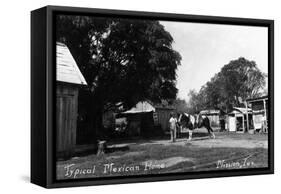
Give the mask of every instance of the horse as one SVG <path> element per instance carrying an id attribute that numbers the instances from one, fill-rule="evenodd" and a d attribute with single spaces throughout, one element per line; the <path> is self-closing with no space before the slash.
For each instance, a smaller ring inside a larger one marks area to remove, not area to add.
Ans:
<path id="1" fill-rule="evenodd" d="M 195 115 L 193 115 L 185 113 L 181 113 L 179 116 L 178 121 L 178 123 L 181 128 L 185 128 L 189 129 L 189 140 L 193 139 L 192 138 L 192 134 L 194 129 L 204 127 L 206 128 L 211 138 L 215 138 L 215 135 L 212 128 L 211 129 L 209 118 L 206 116 L 202 116 L 201 114 Z"/>

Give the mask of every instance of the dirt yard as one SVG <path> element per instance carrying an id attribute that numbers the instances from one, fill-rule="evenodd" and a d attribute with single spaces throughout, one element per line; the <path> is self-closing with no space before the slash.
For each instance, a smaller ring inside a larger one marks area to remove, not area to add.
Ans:
<path id="1" fill-rule="evenodd" d="M 110 176 L 122 176 L 148 174 L 152 174 L 195 171 L 222 170 L 230 169 L 253 168 L 267 167 L 268 163 L 268 136 L 265 134 L 242 134 L 223 132 L 225 133 L 217 132 L 215 139 L 211 139 L 204 130 L 198 130 L 193 136 L 193 140 L 189 141 L 183 137 L 172 143 L 168 139 L 154 140 L 136 140 L 132 142 L 113 143 L 108 146 L 110 152 L 99 156 L 93 154 L 81 157 L 75 157 L 69 160 L 57 162 L 57 178 L 61 179 Z"/>

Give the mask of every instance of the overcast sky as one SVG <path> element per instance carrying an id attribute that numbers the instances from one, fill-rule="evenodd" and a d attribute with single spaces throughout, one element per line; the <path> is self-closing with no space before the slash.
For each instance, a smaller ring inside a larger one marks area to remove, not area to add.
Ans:
<path id="1" fill-rule="evenodd" d="M 179 66 L 177 73 L 178 76 L 177 81 L 177 87 L 179 90 L 178 97 L 188 99 L 187 96 L 189 90 L 194 88 L 197 92 L 214 74 L 219 72 L 221 68 L 231 60 L 237 59 L 240 57 L 244 57 L 247 59 L 256 61 L 257 65 L 263 72 L 268 73 L 268 54 L 267 27 L 254 27 L 231 25 L 204 24 L 180 22 L 168 22 L 160 21 L 167 31 L 169 31 L 174 39 L 173 48 L 179 52 L 182 57 L 181 66 Z"/>

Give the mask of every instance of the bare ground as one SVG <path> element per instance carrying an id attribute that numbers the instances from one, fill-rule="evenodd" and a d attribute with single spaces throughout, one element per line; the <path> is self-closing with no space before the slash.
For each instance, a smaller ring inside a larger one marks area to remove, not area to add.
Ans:
<path id="1" fill-rule="evenodd" d="M 210 170 L 221 170 L 218 167 L 218 161 L 225 161 L 226 166 L 222 166 L 222 169 L 245 168 L 253 168 L 266 167 L 268 164 L 267 150 L 268 146 L 268 138 L 266 134 L 248 134 L 226 133 L 216 132 L 216 139 L 211 139 L 204 130 L 198 130 L 194 135 L 193 141 L 188 141 L 187 138 L 181 138 L 172 144 L 168 139 L 154 140 L 140 140 L 132 142 L 128 141 L 125 143 L 113 143 L 108 147 L 113 148 L 129 148 L 125 150 L 109 153 L 99 156 L 92 154 L 82 157 L 76 157 L 66 161 L 61 161 L 57 162 L 57 179 L 74 178 L 72 177 L 66 177 L 66 165 L 73 164 L 74 169 L 87 169 L 96 166 L 97 168 L 96 172 L 91 174 L 79 174 L 76 178 L 108 176 L 124 176 L 129 175 L 152 174 L 176 172 L 201 171 Z M 117 167 L 134 167 L 139 166 L 140 170 L 137 171 L 104 173 L 104 164 L 113 164 Z M 244 158 L 249 158 L 250 164 L 246 166 L 236 166 L 243 163 Z M 147 165 L 152 165 L 153 168 L 146 170 Z"/>

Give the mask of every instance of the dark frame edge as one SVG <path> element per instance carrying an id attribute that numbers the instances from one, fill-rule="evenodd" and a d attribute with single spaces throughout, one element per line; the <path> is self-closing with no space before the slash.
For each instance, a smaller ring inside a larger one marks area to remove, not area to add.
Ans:
<path id="1" fill-rule="evenodd" d="M 56 167 L 53 166 L 53 163 L 56 152 L 55 146 L 56 144 L 54 143 L 56 140 L 54 132 L 56 127 L 55 124 L 55 113 L 54 115 L 55 100 L 54 96 L 56 89 L 56 70 L 54 67 L 55 62 L 56 62 L 54 54 L 56 50 L 56 44 L 54 44 L 55 34 L 53 27 L 53 14 L 52 10 L 50 6 L 46 6 L 46 23 L 47 27 L 46 31 L 47 33 L 46 37 L 47 39 L 46 47 L 47 51 L 46 74 L 46 88 L 47 92 L 46 97 L 46 119 L 47 121 L 46 126 L 47 132 L 46 130 L 47 153 L 47 180 L 46 187 L 51 188 L 55 181 L 55 171 Z"/>
<path id="2" fill-rule="evenodd" d="M 61 11 L 67 13 L 84 13 L 81 15 L 94 14 L 109 15 L 113 16 L 126 17 L 133 17 L 145 19 L 155 19 L 159 20 L 178 21 L 186 21 L 187 17 L 188 17 L 189 22 L 204 23 L 226 24 L 243 25 L 249 25 L 250 22 L 252 26 L 266 26 L 274 20 L 270 19 L 259 19 L 251 18 L 231 17 L 211 15 L 210 16 L 202 15 L 187 14 L 173 13 L 153 12 L 145 11 L 123 10 L 108 9 L 98 8 L 94 8 L 76 7 L 66 6 L 48 5 L 47 8 L 51 11 Z"/>
<path id="3" fill-rule="evenodd" d="M 31 175 L 30 182 L 45 187 L 46 187 L 47 174 L 47 170 L 46 165 L 47 165 L 46 146 L 46 70 L 45 72 L 47 54 L 46 56 L 46 28 L 47 30 L 46 21 L 46 7 L 41 8 L 31 12 L 31 169 Z"/>
<path id="4" fill-rule="evenodd" d="M 269 105 L 270 110 L 269 111 L 270 120 L 269 125 L 270 129 L 271 129 L 268 137 L 270 141 L 269 142 L 269 166 L 271 174 L 274 174 L 274 163 L 275 165 L 274 158 L 274 20 L 270 20 L 268 25 L 268 70 L 269 76 L 268 80 L 269 84 L 268 85 L 269 99 L 270 104 Z"/>
<path id="5" fill-rule="evenodd" d="M 215 172 L 209 173 L 204 174 L 200 172 L 197 172 L 197 174 L 189 175 L 182 175 L 178 174 L 174 175 L 166 175 L 164 174 L 156 177 L 152 177 L 148 175 L 135 178 L 133 177 L 122 177 L 118 179 L 114 179 L 114 176 L 112 179 L 104 180 L 85 180 L 81 179 L 76 181 L 70 182 L 55 182 L 47 187 L 51 189 L 55 188 L 70 187 L 93 186 L 111 185 L 120 184 L 142 183 L 156 182 L 175 181 L 181 181 L 197 179 L 222 178 L 227 178 L 243 176 L 265 175 L 269 175 L 274 173 L 269 169 L 256 169 L 255 171 L 251 172 L 245 171 L 241 172 L 231 171 L 222 173 L 218 171 L 219 172 Z"/>

